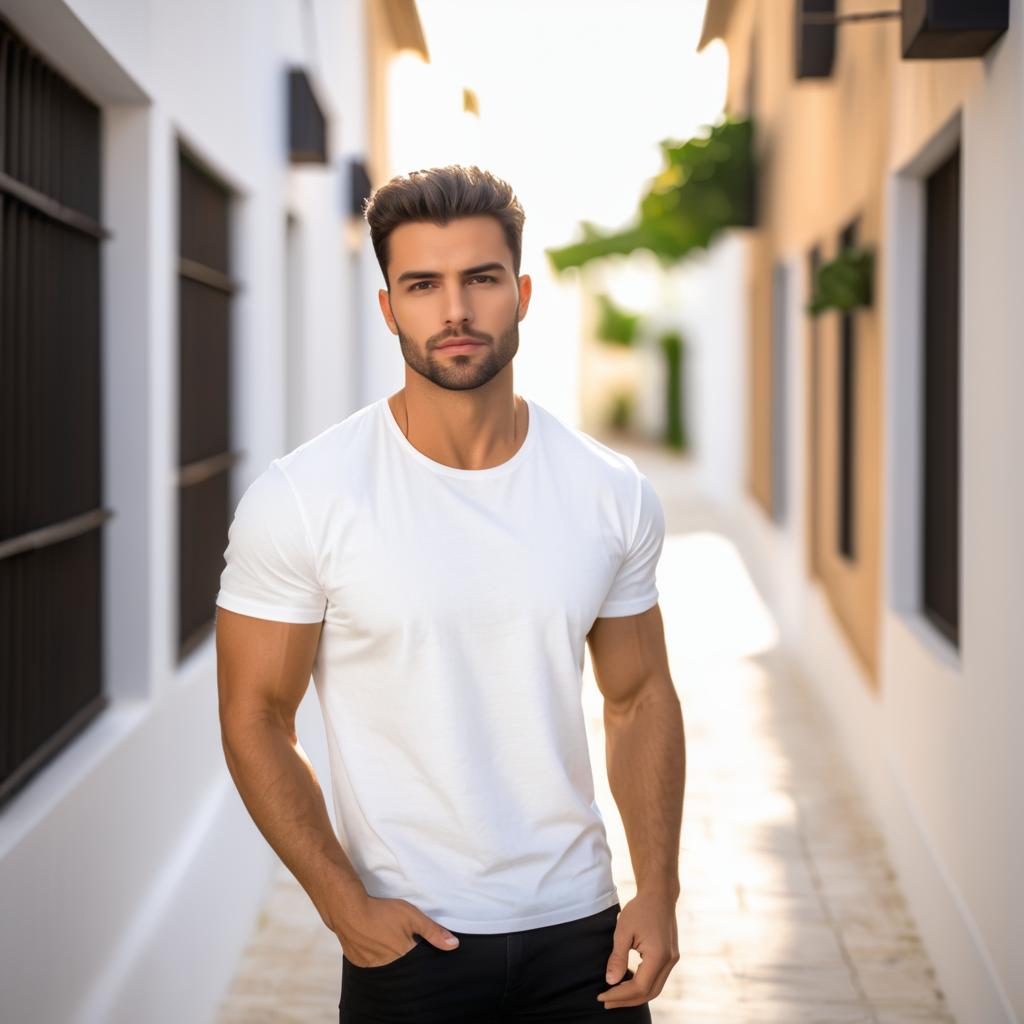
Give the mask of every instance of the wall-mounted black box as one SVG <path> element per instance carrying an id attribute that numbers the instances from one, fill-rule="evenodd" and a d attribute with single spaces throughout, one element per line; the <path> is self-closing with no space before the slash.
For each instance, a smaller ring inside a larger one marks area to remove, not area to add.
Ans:
<path id="1" fill-rule="evenodd" d="M 983 56 L 1008 27 L 1009 15 L 1009 0 L 902 0 L 902 52 L 905 59 L 940 59 L 978 57 Z"/>
<path id="2" fill-rule="evenodd" d="M 327 163 L 327 143 L 326 120 L 306 72 L 300 68 L 290 68 L 288 77 L 289 93 L 289 155 L 291 163 Z"/>
<path id="3" fill-rule="evenodd" d="M 804 15 L 836 16 L 836 0 L 797 0 L 795 7 L 795 38 L 794 42 L 795 74 L 796 79 L 817 78 L 829 78 L 832 73 L 835 52 L 836 34 L 836 24 L 812 24 Z"/>

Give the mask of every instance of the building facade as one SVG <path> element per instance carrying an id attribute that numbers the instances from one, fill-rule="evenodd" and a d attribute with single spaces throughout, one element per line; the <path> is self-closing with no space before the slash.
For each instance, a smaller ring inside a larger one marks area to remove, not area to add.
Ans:
<path id="1" fill-rule="evenodd" d="M 1024 914 L 1014 866 L 1024 863 L 1024 796 L 1013 781 L 1024 774 L 1016 728 L 1024 719 L 1024 545 L 1017 525 L 1024 520 L 1024 410 L 1012 395 L 1024 367 L 1017 303 L 1021 276 L 1015 251 L 1024 220 L 1024 3 L 862 4 L 815 0 L 709 0 L 701 46 L 725 44 L 730 58 L 728 113 L 753 118 L 758 164 L 756 227 L 730 232 L 680 275 L 689 295 L 702 295 L 684 314 L 695 343 L 695 459 L 707 487 L 733 508 L 753 564 L 801 668 L 822 699 L 879 818 L 916 920 L 958 1021 L 1004 1024 L 1024 1019 Z M 830 263 L 868 249 L 873 267 L 856 305 L 808 313 Z"/>
<path id="2" fill-rule="evenodd" d="M 400 384 L 392 337 L 373 315 L 378 272 L 361 215 L 361 200 L 387 175 L 385 63 L 400 49 L 426 50 L 412 0 L 287 0 L 267 5 L 189 0 L 1 0 L 0 5 L 0 288 L 0 917 L 0 1019 L 29 1023 L 210 1020 L 252 924 L 275 860 L 246 813 L 227 772 L 220 744 L 213 631 L 215 598 L 230 519 L 239 496 L 271 460 L 379 395 L 384 382 Z M 305 702 L 301 730 L 315 764 L 321 763 L 316 702 Z"/>

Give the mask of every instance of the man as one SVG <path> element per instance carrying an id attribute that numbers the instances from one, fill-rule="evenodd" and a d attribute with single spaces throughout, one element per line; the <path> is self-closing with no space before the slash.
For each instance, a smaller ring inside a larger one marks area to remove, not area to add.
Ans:
<path id="1" fill-rule="evenodd" d="M 217 648 L 222 731 L 228 767 L 255 822 L 306 891 L 343 948 L 340 1019 L 346 1021 L 604 1020 L 608 1008 L 622 1021 L 651 1021 L 649 1007 L 679 957 L 675 913 L 685 760 L 682 714 L 668 667 L 655 575 L 665 529 L 659 498 L 634 463 L 513 392 L 512 363 L 532 281 L 519 271 L 524 213 L 508 184 L 478 169 L 453 166 L 400 176 L 376 191 L 365 210 L 385 282 L 379 305 L 406 361 L 405 388 L 361 409 L 271 464 L 245 492 L 234 515 L 218 599 Z M 626 829 L 638 895 L 619 908 L 603 821 L 594 794 L 580 695 L 586 642 L 604 700 L 609 781 Z M 294 733 L 294 716 L 312 673 L 327 731 L 338 836 L 331 828 L 321 790 Z M 634 975 L 627 967 L 631 948 L 643 958 Z"/>

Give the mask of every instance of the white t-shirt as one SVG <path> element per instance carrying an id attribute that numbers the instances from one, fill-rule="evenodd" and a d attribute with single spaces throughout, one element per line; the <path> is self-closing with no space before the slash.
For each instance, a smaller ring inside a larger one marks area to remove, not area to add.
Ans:
<path id="1" fill-rule="evenodd" d="M 497 933 L 561 923 L 599 912 L 617 902 L 604 821 L 595 800 L 581 698 L 586 637 L 597 617 L 638 614 L 656 604 L 655 570 L 664 539 L 664 514 L 654 489 L 632 460 L 576 430 L 530 399 L 526 438 L 510 460 L 489 469 L 463 470 L 432 461 L 404 437 L 385 397 L 356 412 L 269 465 L 240 498 L 230 530 L 217 605 L 246 615 L 290 622 L 324 622 L 313 673 L 326 727 L 338 837 L 370 896 L 405 899 L 448 928 L 469 933 Z"/>

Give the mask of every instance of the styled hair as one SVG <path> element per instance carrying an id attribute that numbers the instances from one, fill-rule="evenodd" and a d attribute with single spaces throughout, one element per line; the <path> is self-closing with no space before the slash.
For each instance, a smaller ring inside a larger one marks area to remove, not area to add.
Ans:
<path id="1" fill-rule="evenodd" d="M 456 218 L 486 215 L 494 217 L 500 224 L 512 255 L 514 275 L 519 276 L 522 242 L 522 232 L 525 214 L 511 187 L 507 182 L 476 166 L 448 165 L 398 175 L 374 191 L 365 204 L 364 214 L 370 228 L 371 239 L 377 259 L 389 289 L 388 265 L 390 235 L 400 225 L 413 222 L 430 222 L 443 227 Z"/>

